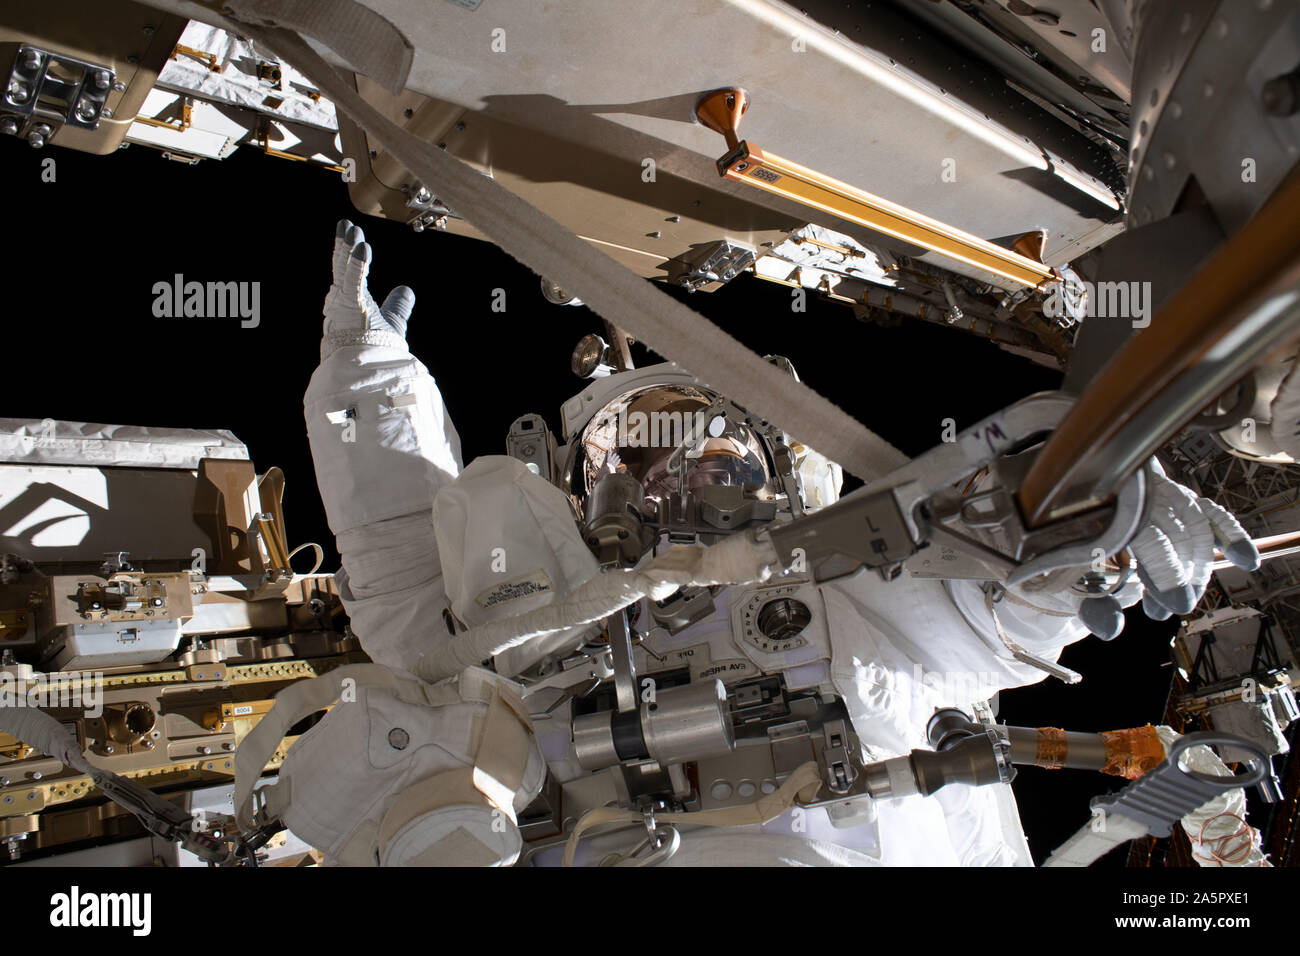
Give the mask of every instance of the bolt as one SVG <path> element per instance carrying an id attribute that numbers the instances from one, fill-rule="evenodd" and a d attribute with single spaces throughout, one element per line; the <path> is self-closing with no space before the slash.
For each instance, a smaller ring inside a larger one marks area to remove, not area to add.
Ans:
<path id="1" fill-rule="evenodd" d="M 126 88 L 126 84 L 122 81 L 119 80 L 112 83 L 112 89 L 117 92 L 123 92 Z"/>
<path id="2" fill-rule="evenodd" d="M 222 744 L 222 749 L 226 751 L 232 751 L 235 749 L 235 745 L 230 742 L 226 742 Z"/>
<path id="3" fill-rule="evenodd" d="M 19 129 L 19 124 L 13 118 L 5 118 L 0 124 L 0 133 L 8 135 L 16 135 Z"/>
<path id="4" fill-rule="evenodd" d="M 152 36 L 155 31 L 155 27 L 151 25 L 146 25 L 142 28 L 142 32 L 147 36 Z"/>
<path id="5" fill-rule="evenodd" d="M 115 749 L 113 745 L 107 745 L 103 748 L 106 754 L 111 754 L 115 752 Z"/>
<path id="6" fill-rule="evenodd" d="M 30 98 L 30 88 L 26 82 L 19 80 L 14 80 L 10 85 L 8 92 L 8 99 L 15 104 L 23 104 Z"/>
<path id="7" fill-rule="evenodd" d="M 106 71 L 100 70 L 93 73 L 93 80 L 95 87 L 101 90 L 105 90 L 109 88 L 111 81 L 111 75 Z"/>
<path id="8" fill-rule="evenodd" d="M 152 740 L 143 740 L 143 747 L 147 750 L 151 750 L 156 746 Z"/>
<path id="9" fill-rule="evenodd" d="M 9 778 L 5 777 L 0 777 L 0 787 L 8 786 L 10 782 Z"/>
<path id="10" fill-rule="evenodd" d="M 34 50 L 28 50 L 24 55 L 22 61 L 23 70 L 33 71 L 39 68 L 42 62 L 42 58 L 39 52 Z"/>
<path id="11" fill-rule="evenodd" d="M 211 748 L 208 746 L 203 746 L 199 748 L 199 753 L 203 755 L 209 755 L 211 752 Z"/>
<path id="12" fill-rule="evenodd" d="M 32 780 L 38 780 L 42 779 L 43 774 L 39 771 L 34 771 L 29 774 Z"/>
<path id="13" fill-rule="evenodd" d="M 81 99 L 76 108 L 76 114 L 79 119 L 84 122 L 90 122 L 95 119 L 98 113 L 98 109 L 94 103 L 88 99 Z"/>
<path id="14" fill-rule="evenodd" d="M 34 148 L 40 148 L 44 146 L 46 142 L 46 138 L 35 130 L 33 130 L 27 137 L 29 144 Z"/>
<path id="15" fill-rule="evenodd" d="M 113 117 L 113 113 L 110 108 L 104 107 L 101 111 L 101 115 L 105 118 L 111 119 Z"/>

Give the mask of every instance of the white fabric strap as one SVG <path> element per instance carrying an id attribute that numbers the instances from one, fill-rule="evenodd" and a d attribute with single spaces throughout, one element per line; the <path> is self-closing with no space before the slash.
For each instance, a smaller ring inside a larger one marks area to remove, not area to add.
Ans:
<path id="1" fill-rule="evenodd" d="M 389 20 L 355 0 L 227 0 L 227 5 L 238 19 L 284 27 L 322 42 L 348 62 L 357 71 L 367 76 L 395 95 L 404 89 L 414 57 L 413 46 Z"/>
<path id="2" fill-rule="evenodd" d="M 240 744 L 235 757 L 236 776 L 233 800 L 239 825 L 245 832 L 259 825 L 251 811 L 254 789 L 269 759 L 279 746 L 288 730 L 303 718 L 328 707 L 340 698 L 343 679 L 352 679 L 359 686 L 391 688 L 406 700 L 417 687 L 407 687 L 403 684 L 419 685 L 415 681 L 402 679 L 388 668 L 375 664 L 358 664 L 341 667 L 319 677 L 294 683 L 279 692 L 272 707 Z"/>
<path id="3" fill-rule="evenodd" d="M 1079 683 L 1082 679 L 1082 675 L 1075 671 L 1031 653 L 1017 643 L 1006 633 L 996 609 L 996 599 L 992 585 L 986 585 L 984 589 L 986 607 L 992 619 L 997 636 L 1014 659 L 1043 671 L 1069 684 Z M 1011 593 L 1003 589 L 1001 593 L 1005 595 Z"/>
<path id="4" fill-rule="evenodd" d="M 797 805 L 800 799 L 808 800 L 813 798 L 821 786 L 821 775 L 816 762 L 810 761 L 797 768 L 777 790 L 748 804 L 705 811 L 687 812 L 668 812 L 655 814 L 656 821 L 685 823 L 710 827 L 726 827 L 758 825 L 768 822 Z M 572 866 L 578 844 L 584 833 L 597 826 L 631 822 L 642 823 L 645 818 L 641 812 L 613 807 L 598 807 L 586 812 L 578 822 L 566 843 L 563 859 L 563 866 Z"/>
<path id="5" fill-rule="evenodd" d="M 1043 864 L 1044 867 L 1086 867 L 1122 843 L 1146 835 L 1148 831 L 1145 825 L 1121 814 L 1111 813 L 1084 826 L 1054 851 Z M 1094 825 L 1099 823 L 1098 829 L 1094 829 Z"/>
<path id="6" fill-rule="evenodd" d="M 256 4 L 257 16 L 245 24 L 245 32 L 275 50 L 306 75 L 380 146 L 493 242 L 528 267 L 574 294 L 601 316 L 692 373 L 751 412 L 775 424 L 864 481 L 876 480 L 908 462 L 906 456 L 819 394 L 765 360 L 723 331 L 496 183 L 435 146 L 404 131 L 361 98 L 352 82 L 339 74 L 294 31 L 264 26 L 269 20 L 303 32 L 325 43 L 346 59 L 373 60 L 372 54 L 339 50 L 346 38 L 329 35 L 331 25 L 304 15 L 295 23 L 274 17 L 280 4 L 264 0 Z"/>

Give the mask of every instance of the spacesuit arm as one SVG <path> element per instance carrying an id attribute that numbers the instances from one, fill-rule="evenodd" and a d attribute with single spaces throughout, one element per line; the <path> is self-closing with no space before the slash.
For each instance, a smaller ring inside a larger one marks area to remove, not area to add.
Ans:
<path id="1" fill-rule="evenodd" d="M 377 662 L 409 670 L 421 653 L 449 637 L 441 618 L 445 605 L 440 564 L 430 516 L 433 498 L 461 469 L 460 443 L 435 382 L 424 365 L 410 353 L 404 336 L 415 295 L 403 286 L 393 291 L 380 308 L 365 287 L 371 254 L 360 229 L 344 221 L 335 236 L 334 281 L 325 304 L 321 360 L 304 397 L 305 419 L 320 493 L 342 560 L 339 585 L 352 627 L 368 654 Z"/>

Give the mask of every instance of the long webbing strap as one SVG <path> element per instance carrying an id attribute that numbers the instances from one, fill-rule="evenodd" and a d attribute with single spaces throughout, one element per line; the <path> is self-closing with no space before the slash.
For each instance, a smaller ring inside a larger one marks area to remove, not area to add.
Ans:
<path id="1" fill-rule="evenodd" d="M 378 687 L 397 689 L 400 679 L 387 668 L 376 664 L 357 664 L 340 667 L 321 676 L 291 684 L 276 695 L 275 703 L 240 744 L 235 757 L 236 778 L 233 799 L 238 824 L 245 831 L 253 829 L 257 824 L 253 812 L 253 796 L 258 779 L 290 728 L 305 717 L 330 706 L 340 698 L 344 679 L 351 679 L 357 687 Z"/>
<path id="2" fill-rule="evenodd" d="M 748 804 L 705 811 L 687 812 L 670 812 L 655 814 L 656 821 L 674 821 L 694 825 L 713 827 L 729 827 L 764 824 L 797 805 L 801 793 L 806 793 L 806 799 L 811 799 L 821 786 L 821 776 L 816 762 L 810 761 L 795 769 L 779 789 Z M 586 812 L 578 822 L 566 843 L 563 859 L 563 866 L 572 866 L 578 844 L 584 834 L 596 826 L 630 822 L 643 822 L 645 818 L 641 812 L 613 807 L 598 807 Z"/>
<path id="3" fill-rule="evenodd" d="M 1112 813 L 1103 816 L 1081 828 L 1054 851 L 1043 864 L 1044 867 L 1086 867 L 1122 843 L 1144 836 L 1148 831 L 1145 825 L 1120 814 Z"/>
<path id="4" fill-rule="evenodd" d="M 717 326 L 686 307 L 495 182 L 441 150 L 401 129 L 358 95 L 354 83 L 333 69 L 295 30 L 328 46 L 359 70 L 372 69 L 385 75 L 382 50 L 394 45 L 390 37 L 369 50 L 356 37 L 339 35 L 340 24 L 348 21 L 336 13 L 313 17 L 311 6 L 328 12 L 340 6 L 357 6 L 350 0 L 323 0 L 319 4 L 282 6 L 282 0 L 230 0 L 228 6 L 246 34 L 276 51 L 303 72 L 354 122 L 448 205 L 514 258 L 579 298 L 601 316 L 691 372 L 748 410 L 775 424 L 866 482 L 878 478 L 908 462 L 906 456 L 825 398 L 760 357 Z"/>

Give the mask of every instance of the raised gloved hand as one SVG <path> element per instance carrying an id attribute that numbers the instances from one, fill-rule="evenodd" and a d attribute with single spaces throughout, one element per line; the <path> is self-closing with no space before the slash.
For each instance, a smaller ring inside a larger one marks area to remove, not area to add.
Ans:
<path id="1" fill-rule="evenodd" d="M 391 333 L 404 341 L 408 323 L 415 301 L 415 295 L 408 286 L 398 286 L 389 293 L 382 306 L 377 305 L 367 286 L 368 271 L 372 260 L 372 248 L 365 241 L 363 230 L 347 220 L 340 220 L 336 227 L 333 257 L 333 283 L 325 301 L 324 343 L 322 347 L 322 357 L 342 345 L 369 342 L 377 344 L 395 344 L 380 341 Z"/>
<path id="2" fill-rule="evenodd" d="M 1244 571 L 1254 571 L 1261 565 L 1258 550 L 1236 518 L 1217 503 L 1168 478 L 1154 457 L 1148 465 L 1148 494 L 1147 523 L 1128 545 L 1136 560 L 1137 575 L 1141 583 L 1141 599 L 1145 613 L 1154 620 L 1165 620 L 1173 614 L 1189 614 L 1204 594 L 1210 579 L 1216 541 L 1227 559 Z M 1078 616 L 1091 632 L 1108 641 L 1119 634 L 1123 625 L 1122 608 L 1137 602 L 1137 589 L 1127 587 L 1118 594 L 1082 599 Z"/>
<path id="3" fill-rule="evenodd" d="M 435 539 L 429 516 L 436 491 L 453 480 L 461 469 L 460 443 L 437 386 L 424 365 L 410 353 L 405 336 L 415 297 L 410 289 L 399 285 L 379 307 L 366 288 L 372 253 L 360 228 L 345 220 L 337 224 L 333 246 L 331 286 L 325 300 L 321 360 L 304 398 L 304 415 L 320 493 L 346 572 L 338 581 L 353 629 L 374 661 L 409 670 L 436 643 L 450 639 L 445 628 L 428 626 L 440 619 L 445 603 Z"/>
<path id="4" fill-rule="evenodd" d="M 1130 546 L 1137 558 L 1139 575 L 1145 587 L 1143 606 L 1149 617 L 1162 621 L 1174 613 L 1189 614 L 1204 594 L 1210 578 L 1216 540 L 1227 559 L 1244 571 L 1256 571 L 1261 563 L 1258 550 L 1236 518 L 1220 505 L 1169 479 L 1155 459 L 1150 463 L 1148 524 L 1134 539 Z"/>

